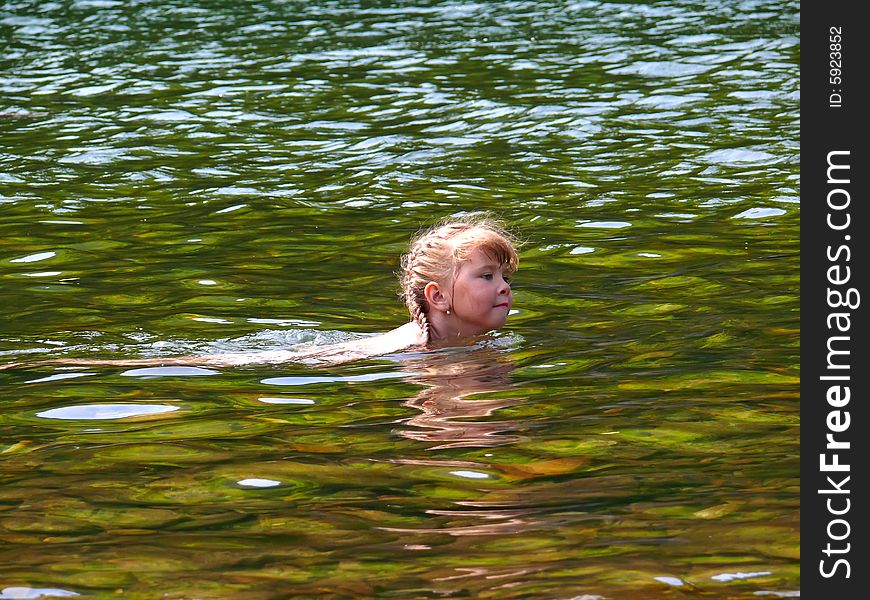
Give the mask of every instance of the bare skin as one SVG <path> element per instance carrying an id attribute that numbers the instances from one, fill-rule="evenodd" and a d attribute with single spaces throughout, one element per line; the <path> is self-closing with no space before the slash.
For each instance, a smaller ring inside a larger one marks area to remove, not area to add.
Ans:
<path id="1" fill-rule="evenodd" d="M 211 355 L 137 359 L 61 359 L 27 363 L 23 362 L 0 365 L 0 370 L 41 366 L 112 366 L 137 367 L 160 366 L 201 366 L 224 367 L 261 364 L 277 364 L 287 362 L 299 362 L 318 365 L 336 365 L 351 361 L 392 353 L 411 348 L 425 346 L 422 332 L 416 323 L 410 322 L 386 333 L 367 338 L 304 351 L 273 351 L 217 354 Z"/>

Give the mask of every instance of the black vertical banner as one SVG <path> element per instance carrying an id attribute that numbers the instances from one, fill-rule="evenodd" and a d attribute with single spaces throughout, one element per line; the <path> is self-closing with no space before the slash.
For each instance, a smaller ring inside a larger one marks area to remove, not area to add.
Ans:
<path id="1" fill-rule="evenodd" d="M 801 30 L 801 597 L 849 599 L 866 598 L 870 582 L 869 537 L 866 525 L 870 452 L 870 423 L 867 412 L 869 371 L 867 317 L 870 292 L 865 283 L 870 257 L 867 246 L 869 225 L 867 184 L 870 168 L 867 159 L 866 115 L 870 107 L 866 81 L 870 57 L 869 30 L 858 12 L 861 2 L 816 2 L 802 4 Z"/>

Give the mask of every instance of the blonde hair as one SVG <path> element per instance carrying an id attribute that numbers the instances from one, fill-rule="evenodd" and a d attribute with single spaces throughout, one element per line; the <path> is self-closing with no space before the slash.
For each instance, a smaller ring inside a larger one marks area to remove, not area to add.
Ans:
<path id="1" fill-rule="evenodd" d="M 485 215 L 444 220 L 418 235 L 412 241 L 408 253 L 402 256 L 399 277 L 401 288 L 400 294 L 408 308 L 411 318 L 420 328 L 427 344 L 430 340 L 430 324 L 427 316 L 429 308 L 424 291 L 427 284 L 433 281 L 443 285 L 449 285 L 463 263 L 478 248 L 499 265 L 506 265 L 511 272 L 516 272 L 519 261 L 513 238 L 499 221 Z"/>

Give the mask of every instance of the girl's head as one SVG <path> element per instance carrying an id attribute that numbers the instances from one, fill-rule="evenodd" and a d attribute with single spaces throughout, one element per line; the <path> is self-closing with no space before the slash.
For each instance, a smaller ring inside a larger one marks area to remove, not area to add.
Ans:
<path id="1" fill-rule="evenodd" d="M 412 240 L 409 252 L 402 257 L 400 279 L 402 296 L 414 321 L 419 325 L 427 342 L 432 339 L 433 316 L 441 324 L 472 333 L 494 329 L 502 325 L 512 302 L 507 278 L 517 270 L 519 259 L 511 237 L 500 223 L 486 216 L 446 220 L 432 227 Z"/>

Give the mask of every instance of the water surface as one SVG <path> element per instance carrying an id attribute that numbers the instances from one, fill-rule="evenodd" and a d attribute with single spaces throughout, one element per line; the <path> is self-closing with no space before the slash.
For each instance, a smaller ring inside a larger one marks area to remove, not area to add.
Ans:
<path id="1" fill-rule="evenodd" d="M 662 1 L 362 2 L 8 1 L 0 14 L 0 362 L 60 357 L 133 358 L 327 344 L 393 328 L 406 320 L 393 274 L 410 235 L 439 217 L 482 209 L 497 211 L 523 240 L 513 313 L 505 330 L 465 348 L 396 355 L 329 368 L 289 365 L 219 369 L 35 368 L 0 372 L 0 598 L 57 596 L 151 598 L 381 597 L 386 598 L 773 598 L 799 596 L 798 2 Z"/>

